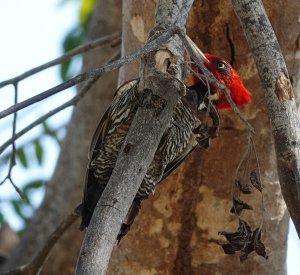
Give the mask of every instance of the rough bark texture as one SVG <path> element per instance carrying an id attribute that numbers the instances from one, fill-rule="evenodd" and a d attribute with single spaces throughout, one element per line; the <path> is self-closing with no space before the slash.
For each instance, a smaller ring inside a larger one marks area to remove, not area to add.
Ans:
<path id="1" fill-rule="evenodd" d="M 81 200 L 85 168 L 87 161 L 87 153 L 91 138 L 99 120 L 111 101 L 113 93 L 117 85 L 117 72 L 113 72 L 103 77 L 96 83 L 88 94 L 75 108 L 61 152 L 54 175 L 47 189 L 46 195 L 41 206 L 32 219 L 21 243 L 13 254 L 8 267 L 14 267 L 24 263 L 28 262 L 43 244 L 46 239 L 64 217 L 74 209 L 78 205 Z M 65 234 L 65 236 L 57 245 L 44 268 L 41 274 L 74 274 L 76 260 L 83 235 L 78 229 L 80 225 L 76 224 Z M 89 38 L 92 39 L 120 30 L 120 21 L 114 18 L 121 18 L 121 4 L 119 0 L 107 1 L 98 0 L 96 6 L 90 29 Z M 92 51 L 84 57 L 84 69 L 92 68 L 100 65 L 107 61 L 116 50 L 107 47 Z"/>
<path id="2" fill-rule="evenodd" d="M 142 61 L 140 72 L 139 92 L 144 93 L 149 90 L 161 103 L 152 103 L 152 94 L 144 106 L 139 107 L 120 151 L 113 171 L 108 183 L 99 200 L 96 207 L 82 245 L 77 265 L 76 274 L 105 274 L 112 251 L 123 220 L 124 220 L 142 181 L 151 163 L 160 140 L 170 122 L 173 111 L 181 95 L 185 94 L 185 88 L 181 81 L 184 77 L 181 68 L 184 53 L 182 41 L 177 37 L 158 47 L 158 51 L 148 54 Z M 162 27 L 177 25 L 184 33 L 188 14 L 193 2 L 184 0 L 171 1 L 167 0 L 157 0 L 155 23 L 157 28 L 150 30 L 153 36 L 158 35 Z M 173 74 L 169 71 L 171 67 Z M 148 40 L 151 41 L 151 35 Z"/>
<path id="3" fill-rule="evenodd" d="M 228 213 L 231 206 L 230 193 L 235 170 L 247 144 L 245 130 L 232 112 L 222 113 L 222 127 L 219 138 L 213 141 L 208 151 L 198 150 L 166 181 L 158 188 L 154 196 L 143 203 L 141 212 L 132 229 L 113 253 L 108 274 L 285 274 L 286 238 L 288 223 L 288 215 L 280 193 L 280 189 L 277 178 L 275 156 L 262 89 L 254 63 L 239 23 L 235 16 L 229 1 L 196 1 L 190 15 L 188 33 L 203 50 L 233 61 L 247 87 L 253 93 L 253 104 L 242 110 L 256 130 L 256 142 L 261 164 L 266 205 L 266 220 L 263 238 L 269 253 L 269 261 L 252 254 L 245 263 L 240 263 L 237 255 L 229 256 L 224 254 L 222 250 L 214 241 L 220 239 L 216 232 L 225 229 L 235 230 L 238 222 Z M 297 31 L 297 20 L 298 0 L 284 2 L 264 1 L 273 26 L 286 56 L 290 72 L 298 70 L 299 60 L 295 63 Z M 132 18 L 144 18 L 143 12 L 147 11 L 142 25 L 147 26 L 151 21 L 151 10 L 152 2 L 128 0 L 127 5 L 127 17 L 123 18 L 125 23 L 132 22 Z M 249 199 L 256 211 L 247 218 L 257 225 L 259 217 L 259 196 Z M 123 26 L 128 40 L 139 41 L 135 27 L 131 25 Z M 128 53 L 132 51 L 131 44 L 123 46 Z M 131 79 L 133 70 L 122 73 Z M 146 28 L 142 32 L 148 32 Z M 289 32 L 283 31 L 288 28 Z"/>
<path id="4" fill-rule="evenodd" d="M 154 17 L 155 13 L 156 1 L 148 1 L 146 4 L 145 1 L 128 0 L 123 4 L 122 11 L 123 15 L 122 22 L 122 56 L 125 56 L 132 52 L 136 51 L 142 47 L 145 43 L 147 39 L 149 30 L 154 26 Z M 136 61 L 121 68 L 119 75 L 119 86 L 127 80 L 133 79 L 138 77 L 139 73 L 139 61 Z"/>
<path id="5" fill-rule="evenodd" d="M 282 193 L 299 236 L 300 237 L 300 152 L 299 148 L 300 144 L 300 123 L 295 101 L 295 97 L 289 79 L 287 69 L 281 51 L 272 28 L 260 1 L 245 1 L 233 0 L 234 9 L 244 29 L 249 45 L 252 50 L 263 85 L 265 88 L 265 94 L 268 110 L 268 114 L 270 119 L 275 146 L 279 176 Z"/>
<path id="6" fill-rule="evenodd" d="M 189 34 L 203 50 L 223 57 L 229 60 L 234 58 L 234 64 L 248 88 L 253 94 L 253 104 L 243 110 L 245 114 L 256 130 L 256 141 L 262 166 L 266 199 L 266 225 L 263 237 L 270 256 L 267 261 L 257 256 L 252 257 L 244 263 L 240 263 L 237 256 L 226 256 L 220 247 L 215 244 L 218 230 L 227 229 L 236 229 L 237 223 L 229 213 L 231 205 L 230 191 L 235 169 L 246 145 L 244 128 L 233 113 L 222 113 L 222 127 L 219 138 L 213 141 L 208 151 L 197 150 L 173 175 L 158 188 L 154 196 L 143 203 L 141 212 L 130 232 L 115 249 L 110 264 L 109 274 L 237 274 L 285 274 L 286 238 L 288 217 L 280 193 L 280 188 L 277 180 L 275 156 L 264 101 L 264 97 L 255 66 L 239 24 L 232 9 L 230 1 L 206 1 L 196 0 L 189 19 Z M 82 181 L 91 134 L 101 116 L 100 105 L 110 102 L 111 95 L 99 88 L 93 94 L 78 106 L 77 115 L 73 119 L 57 170 L 46 199 L 39 213 L 34 219 L 35 223 L 28 230 L 26 239 L 19 250 L 18 261 L 13 258 L 11 263 L 25 262 L 40 244 L 34 239 L 43 240 L 50 233 L 63 215 L 62 211 L 71 210 L 82 195 Z M 264 4 L 280 43 L 295 85 L 299 80 L 300 48 L 298 14 L 300 4 L 298 0 L 277 1 L 265 0 Z M 123 10 L 125 24 L 123 26 L 124 52 L 131 52 L 138 48 L 145 42 L 148 30 L 153 26 L 155 1 L 137 0 L 126 0 Z M 79 227 L 75 226 L 66 235 L 52 255 L 42 274 L 73 274 L 81 241 Z M 117 26 L 117 15 L 112 15 L 105 8 L 112 7 L 111 1 L 97 1 L 94 23 L 98 22 L 97 31 L 109 29 L 102 21 L 110 19 L 110 26 Z M 138 70 L 131 67 L 123 72 L 123 81 L 137 76 Z M 92 55 L 89 64 L 95 61 L 97 65 L 104 62 Z M 56 192 L 60 188 L 68 189 L 59 196 Z M 109 81 L 105 79 L 96 87 L 101 87 Z M 257 208 L 258 204 L 251 200 L 251 204 Z M 113 87 L 107 89 L 112 92 Z M 71 193 L 73 199 L 69 199 Z M 117 0 L 112 3 L 121 2 Z"/>

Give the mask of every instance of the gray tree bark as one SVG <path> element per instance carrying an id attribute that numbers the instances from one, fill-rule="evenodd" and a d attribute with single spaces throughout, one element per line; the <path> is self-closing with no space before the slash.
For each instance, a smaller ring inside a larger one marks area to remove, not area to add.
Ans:
<path id="1" fill-rule="evenodd" d="M 233 0 L 234 9 L 240 21 L 253 54 L 259 73 L 261 79 L 265 89 L 265 94 L 268 110 L 268 114 L 270 119 L 275 146 L 278 170 L 282 193 L 299 236 L 300 237 L 300 151 L 300 124 L 299 117 L 296 106 L 295 98 L 289 78 L 289 75 L 275 34 L 267 17 L 263 6 L 260 0 L 254 1 L 247 1 Z"/>

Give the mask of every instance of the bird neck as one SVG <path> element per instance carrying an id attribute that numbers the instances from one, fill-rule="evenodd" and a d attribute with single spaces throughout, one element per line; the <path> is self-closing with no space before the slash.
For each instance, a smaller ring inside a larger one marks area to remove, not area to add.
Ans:
<path id="1" fill-rule="evenodd" d="M 208 89 L 207 85 L 201 81 L 199 81 L 199 82 L 193 85 L 188 87 L 188 91 L 187 94 L 193 94 L 193 99 L 198 110 L 205 110 L 207 106 L 208 96 L 208 91 L 211 94 L 213 94 L 212 88 L 210 86 L 210 91 Z"/>

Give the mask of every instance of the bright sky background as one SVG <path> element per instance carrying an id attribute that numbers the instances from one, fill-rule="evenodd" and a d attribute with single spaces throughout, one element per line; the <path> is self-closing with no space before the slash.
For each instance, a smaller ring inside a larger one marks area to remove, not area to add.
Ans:
<path id="1" fill-rule="evenodd" d="M 62 42 L 67 32 L 75 26 L 78 19 L 78 4 L 71 3 L 61 6 L 62 0 L 0 0 L 0 35 L 1 39 L 0 50 L 0 81 L 13 77 L 31 68 L 46 62 L 60 55 Z M 41 175 L 48 179 L 52 174 L 58 153 L 58 146 L 52 139 L 46 138 L 43 143 L 47 149 L 45 161 L 43 166 L 34 165 L 30 172 L 19 167 L 14 168 L 13 177 L 16 183 L 20 184 L 30 178 L 37 178 Z M 57 67 L 47 70 L 22 82 L 19 89 L 19 102 L 56 85 L 61 82 Z M 74 89 L 60 94 L 47 100 L 46 104 L 41 105 L 37 104 L 32 108 L 28 108 L 18 113 L 18 130 L 25 126 L 38 116 L 49 111 L 68 99 L 74 94 Z M 299 261 L 300 255 L 300 243 L 293 225 L 291 227 L 289 236 L 287 264 L 288 268 L 288 275 L 300 275 Z M 11 226 L 16 229 L 22 228 L 22 223 L 18 220 L 10 206 L 4 202 L 6 198 L 17 197 L 15 192 L 8 182 L 0 187 L 0 208 L 9 219 Z M 10 86 L 0 90 L 0 111 L 13 104 L 13 90 Z M 11 117 L 0 120 L 0 142 L 4 141 L 10 137 L 11 133 Z M 71 108 L 53 117 L 51 125 L 64 124 L 69 120 Z M 17 143 L 22 144 L 40 135 L 41 130 L 34 129 Z M 43 195 L 39 191 L 34 196 L 34 204 L 37 208 Z M 1 180 L 7 171 L 6 167 L 0 167 Z"/>

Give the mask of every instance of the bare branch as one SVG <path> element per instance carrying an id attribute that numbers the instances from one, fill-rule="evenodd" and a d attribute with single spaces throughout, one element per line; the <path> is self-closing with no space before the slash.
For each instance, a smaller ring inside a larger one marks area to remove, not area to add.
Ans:
<path id="1" fill-rule="evenodd" d="M 89 50 L 111 42 L 115 43 L 120 40 L 120 34 L 121 33 L 117 32 L 97 39 L 89 42 L 72 50 L 57 58 L 53 60 L 34 68 L 29 70 L 30 71 L 25 72 L 18 76 L 4 81 L 0 83 L 0 88 L 1 88 L 8 85 L 16 83 L 37 73 L 56 65 L 60 64 L 74 56 L 85 52 Z"/>
<path id="2" fill-rule="evenodd" d="M 12 145 L 12 152 L 10 156 L 10 161 L 7 175 L 0 183 L 1 186 L 7 180 L 9 180 L 11 184 L 19 195 L 20 195 L 21 198 L 25 200 L 26 198 L 24 194 L 21 190 L 14 182 L 12 178 L 12 170 L 16 163 L 16 150 L 15 141 L 11 142 L 13 143 L 9 143 Z M 12 138 L 14 137 L 16 133 L 17 113 L 15 112 L 13 117 L 12 134 Z M 18 98 L 18 85 L 16 84 L 14 84 L 14 95 L 15 93 L 14 100 L 15 104 L 17 104 Z"/>
<path id="3" fill-rule="evenodd" d="M 249 45 L 254 56 L 260 77 L 265 88 L 265 95 L 275 146 L 277 159 L 278 171 L 282 193 L 292 219 L 300 238 L 300 152 L 299 148 L 300 144 L 300 123 L 297 111 L 291 84 L 289 80 L 288 73 L 281 50 L 274 32 L 260 0 L 232 0 L 235 12 L 239 19 L 244 31 Z"/>
<path id="4" fill-rule="evenodd" d="M 130 55 L 124 57 L 118 60 L 88 71 L 81 74 L 71 79 L 48 90 L 21 102 L 10 107 L 0 112 L 0 119 L 5 117 L 11 114 L 27 107 L 54 95 L 64 90 L 82 82 L 89 78 L 97 77 L 101 77 L 105 73 L 120 68 L 120 67 L 129 63 L 136 59 L 141 57 L 149 53 L 154 50 L 159 46 L 166 41 L 173 35 L 178 32 L 178 28 L 175 26 L 168 30 L 158 37 L 152 41 L 146 44 L 144 48 Z"/>
<path id="5" fill-rule="evenodd" d="M 60 238 L 69 227 L 77 220 L 79 216 L 75 213 L 71 213 L 62 221 L 56 229 L 49 237 L 46 243 L 30 263 L 9 271 L 1 273 L 3 275 L 35 275 L 40 274 L 40 273 L 42 269 L 43 265 L 47 259 L 53 247 Z"/>
<path id="6" fill-rule="evenodd" d="M 76 274 L 105 274 L 113 246 L 114 246 L 121 224 L 125 217 L 152 160 L 157 147 L 162 136 L 171 118 L 174 106 L 176 105 L 181 94 L 185 92 L 185 87 L 180 80 L 182 79 L 181 63 L 183 59 L 183 46 L 179 37 L 174 37 L 171 41 L 162 48 L 157 51 L 150 53 L 142 62 L 140 73 L 141 78 L 140 82 L 139 91 L 141 92 L 147 89 L 151 90 L 154 95 L 161 99 L 165 104 L 151 108 L 140 107 L 137 111 L 123 145 L 119 153 L 114 169 L 107 185 L 97 205 L 84 239 L 78 260 Z M 177 23 L 181 31 L 185 32 L 185 25 L 188 12 L 193 2 L 192 0 L 174 0 L 172 1 L 164 0 L 157 1 L 156 20 L 156 27 L 150 33 L 155 36 L 162 30 L 164 26 L 171 26 Z M 173 68 L 172 75 L 166 70 L 171 67 Z M 161 66 L 156 66 L 160 56 L 160 62 Z M 156 40 L 146 43 L 146 47 Z M 170 55 L 166 57 L 166 50 Z M 160 46 L 156 42 L 156 47 Z"/>
<path id="7" fill-rule="evenodd" d="M 60 126 L 52 129 L 50 130 L 49 128 L 49 132 L 45 130 L 41 132 L 36 134 L 32 139 L 29 139 L 24 142 L 20 144 L 18 144 L 18 148 L 25 148 L 29 145 L 39 141 L 40 140 L 42 136 L 47 136 L 45 135 L 52 136 L 56 140 L 59 145 L 60 143 L 60 141 L 58 137 L 55 138 L 54 135 L 61 130 L 66 128 L 67 124 L 66 122 L 65 124 L 58 125 Z M 8 139 L 5 143 L 0 146 L 0 155 L 1 153 L 0 160 L 0 165 L 6 162 L 7 163 L 10 158 L 11 152 L 9 151 L 5 152 L 5 149 L 12 143 L 13 139 L 17 140 L 17 139 L 25 133 L 22 134 L 22 135 L 18 136 L 19 133 L 25 129 L 26 128 L 23 129 L 15 135 L 16 138 L 12 138 Z M 4 144 L 6 144 L 6 145 L 2 152 L 1 149 L 2 148 Z M 32 129 L 32 127 L 28 130 L 28 131 Z M 44 122 L 43 120 L 42 124 Z"/>
<path id="8" fill-rule="evenodd" d="M 17 133 L 16 133 L 9 139 L 0 146 L 0 155 L 10 144 L 14 144 L 15 140 L 16 140 L 29 131 L 50 117 L 61 111 L 66 108 L 77 104 L 85 95 L 89 90 L 91 87 L 101 76 L 95 76 L 97 77 L 93 77 L 86 82 L 82 87 L 76 96 L 75 96 L 70 100 L 37 119 L 26 127 Z M 120 57 L 120 49 L 110 60 L 110 61 L 115 60 Z"/>

